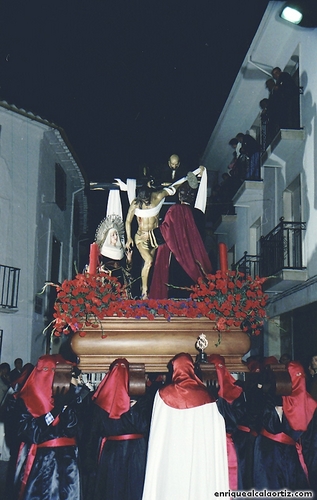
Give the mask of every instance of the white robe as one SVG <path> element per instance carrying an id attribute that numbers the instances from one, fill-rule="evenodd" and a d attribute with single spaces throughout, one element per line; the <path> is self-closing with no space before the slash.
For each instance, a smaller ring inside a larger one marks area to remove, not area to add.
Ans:
<path id="1" fill-rule="evenodd" d="M 158 392 L 155 397 L 152 416 L 144 489 L 142 500 L 207 500 L 215 498 L 214 492 L 229 491 L 228 466 L 225 424 L 215 402 L 188 409 L 175 409 L 165 404 Z"/>

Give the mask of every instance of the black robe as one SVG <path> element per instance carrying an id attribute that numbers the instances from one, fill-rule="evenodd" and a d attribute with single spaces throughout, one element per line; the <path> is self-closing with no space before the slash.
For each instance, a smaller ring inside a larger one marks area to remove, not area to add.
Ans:
<path id="1" fill-rule="evenodd" d="M 230 404 L 225 399 L 218 397 L 217 402 L 218 410 L 225 420 L 227 439 L 232 439 L 236 454 L 237 462 L 237 474 L 238 490 L 246 489 L 243 482 L 245 467 L 245 461 L 246 441 L 249 435 L 247 435 L 243 432 L 240 433 L 238 429 L 239 422 L 243 419 L 246 409 L 244 394 L 242 393 L 239 397 Z M 229 478 L 230 476 L 230 468 L 229 470 Z"/>
<path id="2" fill-rule="evenodd" d="M 256 437 L 254 453 L 254 488 L 258 490 L 266 489 L 269 490 L 275 490 L 286 489 L 294 491 L 299 490 L 309 490 L 308 480 L 300 462 L 296 446 L 277 442 L 260 434 Z M 295 441 L 299 440 L 302 432 L 293 430 L 284 415 L 280 419 L 275 408 L 274 398 L 268 395 L 267 403 L 264 410 L 262 423 L 265 430 L 272 434 L 285 433 Z"/>
<path id="3" fill-rule="evenodd" d="M 261 428 L 262 415 L 263 409 L 263 391 L 257 386 L 256 382 L 257 378 L 256 377 L 253 384 L 247 384 L 244 386 L 245 406 L 245 412 L 238 417 L 237 424 L 233 437 L 237 453 L 239 464 L 239 489 L 248 490 L 254 486 L 253 481 L 254 450 L 254 446 L 257 434 Z"/>
<path id="4" fill-rule="evenodd" d="M 312 419 L 309 424 L 307 430 L 303 434 L 302 439 L 303 453 L 308 472 L 310 487 L 314 494 L 317 499 L 317 410 L 316 410 Z"/>
<path id="5" fill-rule="evenodd" d="M 142 398 L 118 419 L 109 418 L 109 414 L 97 405 L 94 405 L 94 411 L 89 442 L 87 449 L 87 458 L 90 464 L 95 463 L 95 469 L 94 478 L 90 480 L 89 490 L 86 498 L 97 500 L 141 500 L 143 489 L 146 460 L 147 444 L 151 410 L 148 398 Z M 106 440 L 100 453 L 101 440 L 110 436 L 116 436 L 126 434 L 143 434 L 142 438 L 118 441 Z"/>
<path id="6" fill-rule="evenodd" d="M 37 448 L 35 458 L 29 474 L 23 496 L 23 500 L 78 500 L 82 499 L 79 468 L 78 445 Z M 82 404 L 82 399 L 78 396 L 60 415 L 58 425 L 46 425 L 45 415 L 35 418 L 28 411 L 22 399 L 18 399 L 16 411 L 20 413 L 18 433 L 18 437 L 22 443 L 17 462 L 12 499 L 18 499 L 25 467 L 32 444 L 40 444 L 50 440 L 63 437 L 70 438 L 76 438 L 79 429 L 78 410 L 78 404 Z"/>

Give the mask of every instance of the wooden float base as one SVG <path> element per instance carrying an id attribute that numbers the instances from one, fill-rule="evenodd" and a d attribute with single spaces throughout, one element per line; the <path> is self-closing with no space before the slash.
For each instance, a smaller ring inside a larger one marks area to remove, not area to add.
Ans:
<path id="1" fill-rule="evenodd" d="M 204 333 L 208 341 L 208 345 L 204 352 L 208 355 L 215 353 L 224 356 L 227 368 L 232 372 L 243 372 L 247 370 L 241 359 L 243 355 L 249 351 L 251 343 L 249 336 L 238 328 L 233 328 L 220 334 L 220 342 L 218 346 L 219 333 L 215 328 L 215 323 L 206 318 L 191 318 L 173 317 L 169 322 L 164 318 L 155 318 L 155 320 L 111 317 L 100 321 L 98 328 L 86 327 L 73 335 L 71 342 L 72 349 L 79 358 L 79 368 L 85 372 L 106 372 L 113 361 L 120 357 L 126 358 L 130 363 L 145 364 L 145 372 L 168 372 L 167 364 L 177 354 L 181 352 L 188 352 L 195 360 L 198 352 L 195 346 L 198 336 Z"/>

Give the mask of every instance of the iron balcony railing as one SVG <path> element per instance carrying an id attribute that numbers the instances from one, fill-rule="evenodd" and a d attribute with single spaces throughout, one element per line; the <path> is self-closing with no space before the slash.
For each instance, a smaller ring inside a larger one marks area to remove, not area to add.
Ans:
<path id="1" fill-rule="evenodd" d="M 238 261 L 231 266 L 232 270 L 236 270 L 246 275 L 250 275 L 254 278 L 257 276 L 264 277 L 273 276 L 283 269 L 288 269 L 299 270 L 304 269 L 303 263 L 302 244 L 303 233 L 306 229 L 306 222 L 286 222 L 282 216 L 279 224 L 267 235 L 260 238 L 260 255 L 248 255 L 247 251 L 244 252 L 244 256 Z"/>
<path id="2" fill-rule="evenodd" d="M 256 277 L 260 275 L 260 256 L 254 255 L 248 255 L 246 250 L 243 257 L 238 261 L 231 266 L 232 270 L 240 272 L 244 274 L 245 276 L 249 275 L 250 276 L 254 279 Z"/>
<path id="3" fill-rule="evenodd" d="M 299 270 L 304 268 L 303 263 L 303 254 L 302 249 L 303 233 L 306 229 L 306 222 L 286 222 L 282 216 L 280 222 L 269 234 L 260 238 L 260 276 L 265 277 L 274 275 L 283 269 L 288 269 Z"/>
<path id="4" fill-rule="evenodd" d="M 0 264 L 0 307 L 10 309 L 16 309 L 18 302 L 18 296 L 20 273 L 20 269 Z"/>

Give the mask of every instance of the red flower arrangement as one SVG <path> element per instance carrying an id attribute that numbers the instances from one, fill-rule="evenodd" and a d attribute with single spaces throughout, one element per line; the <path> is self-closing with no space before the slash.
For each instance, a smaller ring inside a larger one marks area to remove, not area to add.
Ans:
<path id="1" fill-rule="evenodd" d="M 257 277 L 254 279 L 250 276 L 246 276 L 242 273 L 230 271 L 224 273 L 219 271 L 214 275 L 208 275 L 204 278 L 199 278 L 197 285 L 192 287 L 191 300 L 196 303 L 200 310 L 201 314 L 216 322 L 218 331 L 225 331 L 229 326 L 241 327 L 241 329 L 255 335 L 259 335 L 266 315 L 265 307 L 267 302 L 268 296 L 262 292 L 262 285 L 266 278 L 261 278 Z"/>
<path id="2" fill-rule="evenodd" d="M 265 309 L 267 297 L 262 290 L 263 278 L 252 278 L 241 273 L 229 271 L 225 273 L 219 271 L 213 275 L 209 274 L 199 280 L 197 284 L 191 288 L 191 294 L 189 299 L 145 300 L 134 300 L 128 299 L 126 290 L 116 278 L 101 272 L 93 275 L 85 274 L 79 274 L 72 280 L 65 280 L 62 284 L 57 286 L 57 296 L 53 324 L 53 333 L 57 336 L 80 330 L 85 326 L 99 327 L 100 320 L 112 316 L 131 318 L 137 318 L 145 317 L 151 321 L 158 316 L 163 317 L 169 320 L 174 316 L 191 318 L 206 317 L 215 322 L 217 330 L 221 332 L 233 326 L 258 336 L 266 314 Z"/>

